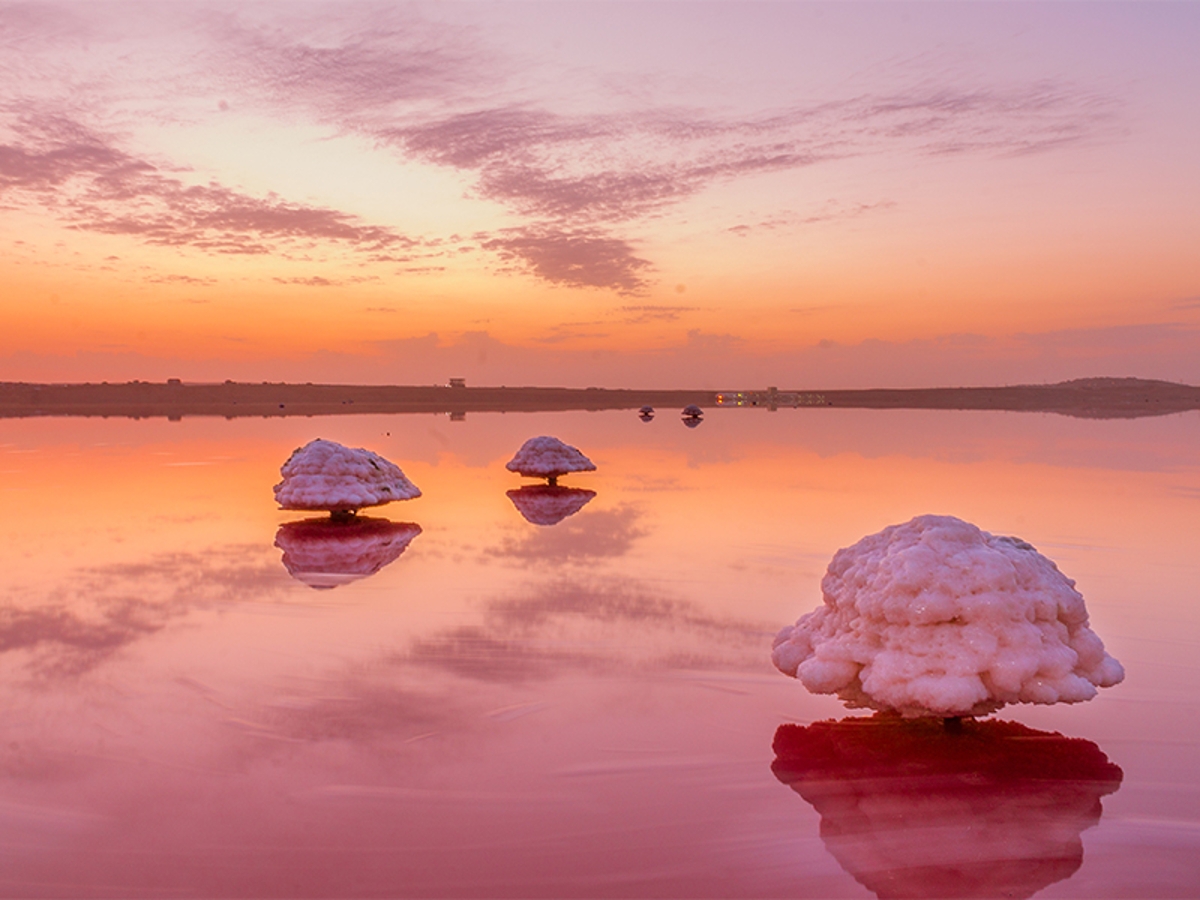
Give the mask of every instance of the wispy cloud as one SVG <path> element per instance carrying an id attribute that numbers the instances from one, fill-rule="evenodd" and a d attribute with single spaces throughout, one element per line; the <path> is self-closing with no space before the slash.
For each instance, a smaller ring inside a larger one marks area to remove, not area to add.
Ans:
<path id="1" fill-rule="evenodd" d="M 189 7 L 174 23 L 188 37 L 189 60 L 167 76 L 169 98 L 250 109 L 280 119 L 321 123 L 338 138 L 366 139 L 404 159 L 464 172 L 473 198 L 497 204 L 519 221 L 509 230 L 478 235 L 473 245 L 508 266 L 549 283 L 635 295 L 647 292 L 655 270 L 630 229 L 720 184 L 876 155 L 1008 157 L 1041 153 L 1108 138 L 1117 132 L 1118 108 L 1110 99 L 1064 80 L 949 84 L 908 72 L 904 89 L 866 91 L 829 98 L 803 98 L 790 107 L 734 111 L 707 107 L 681 108 L 603 96 L 595 112 L 564 112 L 545 89 L 530 88 L 528 62 L 503 53 L 478 32 L 425 19 L 417 7 L 355 4 L 287 7 L 286 19 L 269 7 Z M 199 184 L 120 148 L 117 143 L 65 120 L 54 123 L 42 115 L 0 153 L 0 198 L 11 203 L 15 192 L 34 193 L 75 227 L 219 254 L 267 254 L 304 244 L 335 244 L 381 261 L 405 262 L 414 240 L 387 225 L 371 225 L 339 210 L 297 204 L 273 195 L 257 197 L 216 182 Z M 46 16 L 21 6 L 5 8 L 11 34 L 5 38 L 36 58 L 39 36 L 78 32 L 88 15 Z M 732 225 L 734 235 L 756 227 L 791 228 L 859 215 L 881 207 L 850 200 L 838 209 Z M 183 113 L 161 98 L 145 105 L 165 121 Z M 91 42 L 127 40 L 109 27 L 91 34 Z M 414 271 L 437 272 L 422 261 Z"/>
<path id="2" fill-rule="evenodd" d="M 884 200 L 871 203 L 863 202 L 844 203 L 835 199 L 830 199 L 809 213 L 787 212 L 750 224 L 745 223 L 730 227 L 727 231 L 739 237 L 745 237 L 756 231 L 773 231 L 790 230 L 801 226 L 818 224 L 847 219 L 854 219 L 873 213 L 891 209 L 897 205 L 894 201 Z"/>
<path id="3" fill-rule="evenodd" d="M 365 128 L 388 122 L 391 114 L 423 101 L 443 102 L 466 93 L 476 93 L 506 74 L 504 62 L 466 28 L 447 29 L 426 20 L 412 7 L 380 4 L 337 4 L 335 16 L 329 7 L 289 5 L 285 22 L 271 14 L 271 7 L 243 8 L 234 13 L 212 11 L 203 22 L 213 44 L 209 64 L 234 93 L 259 97 L 275 108 L 313 110 L 323 120 L 350 127 Z"/>
<path id="4" fill-rule="evenodd" d="M 636 255 L 630 243 L 599 230 L 560 230 L 548 225 L 534 225 L 529 227 L 508 229 L 497 236 L 482 236 L 481 246 L 497 253 L 502 260 L 509 261 L 547 281 L 569 287 L 595 287 L 612 289 L 625 294 L 635 294 L 647 285 L 643 273 L 651 268 L 649 261 Z"/>
<path id="5" fill-rule="evenodd" d="M 644 324 L 652 322 L 671 322 L 679 320 L 685 313 L 696 311 L 699 307 L 678 305 L 627 305 L 619 308 L 619 312 L 624 313 L 624 323 L 629 324 Z"/>
<path id="6" fill-rule="evenodd" d="M 42 115 L 24 117 L 10 126 L 10 141 L 0 146 L 0 194 L 13 198 L 23 195 L 55 212 L 72 229 L 110 234 L 129 235 L 151 245 L 186 247 L 217 254 L 267 254 L 333 244 L 368 254 L 390 249 L 414 247 L 420 242 L 385 227 L 361 223 L 355 216 L 332 209 L 290 203 L 276 196 L 254 197 L 215 183 L 189 184 L 153 164 L 118 149 L 112 141 L 68 118 Z"/>

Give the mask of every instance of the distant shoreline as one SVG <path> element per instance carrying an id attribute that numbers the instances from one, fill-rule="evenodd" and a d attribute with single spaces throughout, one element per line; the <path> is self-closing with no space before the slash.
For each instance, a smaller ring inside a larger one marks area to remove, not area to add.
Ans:
<path id="1" fill-rule="evenodd" d="M 62 384 L 0 383 L 0 418 L 73 417 L 181 418 L 203 416 L 224 418 L 429 413 L 461 418 L 468 413 L 638 409 L 648 405 L 666 413 L 694 403 L 704 409 L 723 407 L 987 410 L 1054 413 L 1087 418 L 1129 418 L 1170 414 L 1200 409 L 1200 387 L 1161 381 L 1127 378 L 1093 378 L 1046 385 L 906 389 L 710 391 L 532 387 L 394 386 L 225 382 L 220 384 L 169 382 Z"/>

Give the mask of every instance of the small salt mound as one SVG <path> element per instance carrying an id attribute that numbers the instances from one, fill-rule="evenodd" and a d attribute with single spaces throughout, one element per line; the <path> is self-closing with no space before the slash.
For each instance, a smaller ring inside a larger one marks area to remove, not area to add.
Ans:
<path id="1" fill-rule="evenodd" d="M 317 439 L 295 451 L 280 469 L 284 480 L 273 488 L 276 500 L 283 509 L 349 511 L 399 500 L 412 499 L 421 495 L 420 490 L 408 480 L 396 465 L 366 449 L 352 449 L 331 441 Z"/>
<path id="2" fill-rule="evenodd" d="M 1120 683 L 1125 672 L 1090 628 L 1083 598 L 1053 562 L 1020 539 L 994 536 L 958 518 L 927 515 L 886 529 L 836 553 L 822 582 L 824 605 L 778 633 L 771 658 L 780 671 L 798 678 L 813 693 L 836 693 L 848 706 L 897 711 L 907 717 L 983 715 L 1010 703 L 1072 703 L 1092 699 L 1099 688 Z"/>
<path id="3" fill-rule="evenodd" d="M 571 446 L 552 436 L 540 436 L 528 439 L 506 465 L 507 469 L 525 476 L 553 478 L 572 472 L 595 470 L 595 465 L 575 447 Z"/>

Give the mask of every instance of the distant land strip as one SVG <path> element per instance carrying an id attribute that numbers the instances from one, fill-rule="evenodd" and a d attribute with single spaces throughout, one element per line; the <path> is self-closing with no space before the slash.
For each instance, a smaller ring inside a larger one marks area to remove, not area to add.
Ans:
<path id="1" fill-rule="evenodd" d="M 149 382 L 66 384 L 0 383 L 0 419 L 50 416 L 150 418 L 154 417 L 217 416 L 226 418 L 420 413 L 447 414 L 455 419 L 471 412 L 521 412 L 636 409 L 649 405 L 663 412 L 694 404 L 704 409 L 720 407 L 986 410 L 1055 413 L 1087 418 L 1128 418 L 1169 414 L 1200 409 L 1200 388 L 1171 382 L 1130 378 L 1091 378 L 1046 385 L 907 389 L 714 391 L 531 387 L 395 386 L 223 382 L 219 383 Z"/>

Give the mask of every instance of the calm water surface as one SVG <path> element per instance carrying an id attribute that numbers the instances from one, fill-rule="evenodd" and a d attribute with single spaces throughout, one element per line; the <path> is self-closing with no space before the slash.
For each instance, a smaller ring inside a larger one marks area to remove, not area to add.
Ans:
<path id="1" fill-rule="evenodd" d="M 1033 414 L 806 410 L 714 410 L 693 430 L 668 411 L 645 424 L 632 413 L 572 413 L 229 421 L 7 420 L 0 443 L 4 589 L 0 599 L 0 892 L 7 896 L 940 896 L 1195 896 L 1200 893 L 1200 414 L 1136 421 L 1094 421 Z M 1087 705 L 1005 708 L 968 753 L 852 725 L 812 725 L 851 716 L 834 698 L 813 696 L 770 666 L 771 635 L 820 603 L 819 580 L 833 552 L 871 532 L 931 511 L 1027 539 L 1079 584 L 1096 630 L 1129 676 Z M 290 450 L 316 436 L 376 450 L 399 464 L 425 496 L 377 510 L 347 538 L 275 508 L 271 489 Z M 549 503 L 510 493 L 523 482 L 503 467 L 524 438 L 551 433 L 585 450 L 599 469 L 563 482 L 595 493 Z"/>

